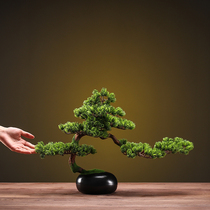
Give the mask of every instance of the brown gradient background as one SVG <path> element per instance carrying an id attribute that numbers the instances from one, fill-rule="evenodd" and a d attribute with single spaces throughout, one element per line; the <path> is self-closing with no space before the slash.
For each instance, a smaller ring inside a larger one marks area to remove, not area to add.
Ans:
<path id="1" fill-rule="evenodd" d="M 151 160 L 140 158 L 130 159 L 123 155 L 115 144 L 109 139 L 104 141 L 94 138 L 84 137 L 80 143 L 92 144 L 97 149 L 98 154 L 77 158 L 77 163 L 86 169 L 95 168 L 100 168 L 115 174 L 119 181 L 144 182 L 148 181 L 163 182 L 191 182 L 210 181 L 209 149 L 210 143 L 210 134 L 209 130 L 210 116 L 209 108 L 210 102 L 209 92 L 210 66 L 210 0 L 173 0 L 115 0 L 111 1 L 35 0 L 28 1 L 14 0 L 3 0 L 0 4 L 0 107 L 0 125 L 19 127 L 34 134 L 36 138 L 30 141 L 35 144 L 39 141 L 60 141 L 67 142 L 71 141 L 72 135 L 65 135 L 58 129 L 57 124 L 69 121 L 82 121 L 74 117 L 73 110 L 81 106 L 84 100 L 91 95 L 93 89 L 107 88 L 109 92 L 114 92 L 118 101 L 112 106 L 121 106 L 126 113 L 126 118 L 135 122 L 136 128 L 132 131 L 126 131 L 114 129 L 111 131 L 118 139 L 123 138 L 136 142 L 146 142 L 152 145 L 166 136 L 171 137 L 179 136 L 194 142 L 195 148 L 188 156 L 178 154 L 174 155 L 168 155 L 162 159 Z M 24 155 L 12 152 L 0 143 L 0 182 L 63 181 L 74 182 L 78 174 L 74 174 L 70 171 L 68 163 L 68 156 L 47 157 L 42 161 L 38 155 Z"/>

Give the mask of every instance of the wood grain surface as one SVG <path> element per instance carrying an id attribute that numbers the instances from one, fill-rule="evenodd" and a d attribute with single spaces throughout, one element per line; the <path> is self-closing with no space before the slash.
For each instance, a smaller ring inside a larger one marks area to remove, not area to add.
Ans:
<path id="1" fill-rule="evenodd" d="M 67 209 L 89 209 L 93 210 L 100 209 L 122 209 L 120 210 L 129 209 L 157 209 L 155 210 L 164 209 L 197 209 L 201 210 L 206 209 L 210 209 L 210 183 L 119 183 L 115 193 L 107 195 L 85 195 L 77 191 L 75 183 L 0 183 L 0 210 L 12 209 L 25 210 L 52 209 L 52 210 L 56 209 L 60 210 Z"/>

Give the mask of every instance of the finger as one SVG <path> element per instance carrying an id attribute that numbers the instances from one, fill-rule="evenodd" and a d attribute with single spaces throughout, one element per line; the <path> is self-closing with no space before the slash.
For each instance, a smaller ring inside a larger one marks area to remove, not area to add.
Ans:
<path id="1" fill-rule="evenodd" d="M 31 149 L 31 154 L 37 154 L 35 150 L 36 149 L 32 150 Z"/>
<path id="2" fill-rule="evenodd" d="M 26 147 L 27 148 L 18 148 L 12 151 L 17 152 L 23 154 L 36 154 L 35 149 L 31 149 Z"/>
<path id="3" fill-rule="evenodd" d="M 36 137 L 32 134 L 28 132 L 21 130 L 21 136 L 23 136 L 27 138 L 32 139 Z"/>

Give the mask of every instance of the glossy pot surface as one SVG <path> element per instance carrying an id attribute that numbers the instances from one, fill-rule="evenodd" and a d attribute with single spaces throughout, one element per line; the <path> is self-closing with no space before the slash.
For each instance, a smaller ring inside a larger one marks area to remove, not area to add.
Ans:
<path id="1" fill-rule="evenodd" d="M 76 182 L 77 189 L 81 192 L 85 194 L 107 194 L 112 193 L 117 189 L 117 185 L 118 183 L 116 178 L 112 173 L 106 172 L 102 172 L 104 173 L 99 173 L 84 175 L 80 174 L 77 179 Z"/>

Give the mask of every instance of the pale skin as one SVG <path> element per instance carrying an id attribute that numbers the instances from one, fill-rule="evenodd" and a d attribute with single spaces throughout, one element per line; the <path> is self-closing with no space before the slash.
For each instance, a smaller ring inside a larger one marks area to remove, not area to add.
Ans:
<path id="1" fill-rule="evenodd" d="M 7 147 L 12 151 L 19 153 L 26 154 L 35 154 L 35 145 L 27 141 L 22 138 L 23 137 L 30 139 L 34 139 L 35 137 L 31 133 L 24 131 L 21 129 L 13 127 L 6 127 L 0 126 L 0 141 Z"/>

